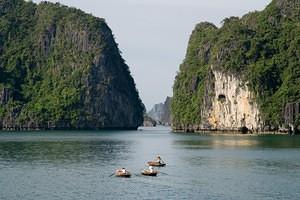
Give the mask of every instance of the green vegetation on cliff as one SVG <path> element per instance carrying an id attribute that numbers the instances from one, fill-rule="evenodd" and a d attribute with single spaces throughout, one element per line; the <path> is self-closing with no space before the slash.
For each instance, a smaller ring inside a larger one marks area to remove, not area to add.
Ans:
<path id="1" fill-rule="evenodd" d="M 20 0 L 0 0 L 0 122 L 3 127 L 29 127 L 78 128 L 133 128 L 139 126 L 143 120 L 143 106 L 136 90 L 135 85 L 128 68 L 121 56 L 110 29 L 104 20 L 84 13 L 77 9 L 45 2 L 38 5 Z"/>
<path id="2" fill-rule="evenodd" d="M 201 107 L 204 101 L 204 95 L 205 91 L 214 88 L 208 88 L 206 83 L 209 79 L 212 65 L 214 69 L 228 73 L 235 74 L 246 83 L 254 94 L 261 111 L 265 124 L 277 126 L 283 123 L 283 109 L 286 103 L 299 101 L 300 97 L 300 0 L 273 0 L 264 11 L 250 13 L 244 16 L 240 19 L 236 17 L 227 18 L 223 21 L 223 25 L 220 29 L 209 23 L 201 23 L 197 25 L 190 38 L 189 44 L 185 60 L 180 67 L 180 73 L 177 75 L 174 86 L 174 96 L 172 106 L 173 122 L 175 126 L 198 124 L 201 120 Z"/>

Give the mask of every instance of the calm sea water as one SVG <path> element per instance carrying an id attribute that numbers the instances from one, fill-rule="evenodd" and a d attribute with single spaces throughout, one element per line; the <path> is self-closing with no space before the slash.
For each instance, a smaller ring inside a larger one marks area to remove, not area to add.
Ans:
<path id="1" fill-rule="evenodd" d="M 108 199 L 220 199 L 265 199 L 300 199 L 300 137 L 278 136 L 263 136 L 259 137 L 237 136 L 206 136 L 170 133 L 170 129 L 160 127 L 156 128 L 144 128 L 140 131 L 80 132 L 33 132 L 21 133 L 17 132 L 5 133 L 0 133 L 0 200 L 52 200 L 61 199 L 65 200 Z M 159 174 L 158 177 L 145 177 L 138 174 L 145 167 L 145 163 L 153 158 L 159 153 L 168 165 L 160 169 L 163 174 Z M 135 174 L 130 179 L 108 177 L 119 167 L 125 167 Z"/>

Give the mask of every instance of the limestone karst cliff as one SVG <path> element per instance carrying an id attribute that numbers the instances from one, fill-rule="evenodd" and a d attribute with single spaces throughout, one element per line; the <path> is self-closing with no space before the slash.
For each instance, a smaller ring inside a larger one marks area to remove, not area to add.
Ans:
<path id="1" fill-rule="evenodd" d="M 22 0 L 0 0 L 0 129 L 98 129 L 107 128 L 136 129 L 143 121 L 144 107 L 140 99 L 133 79 L 130 74 L 129 69 L 122 58 L 111 31 L 104 19 L 94 17 L 74 8 L 69 8 L 63 5 L 44 2 L 37 5 L 31 2 L 26 2 Z"/>
<path id="2" fill-rule="evenodd" d="M 235 17 L 225 18 L 222 27 L 218 28 L 213 24 L 206 22 L 197 25 L 190 38 L 186 56 L 174 83 L 174 94 L 172 106 L 173 124 L 174 130 L 181 131 L 224 130 L 281 131 L 296 130 L 300 124 L 299 108 L 300 96 L 300 28 L 299 24 L 300 16 L 300 0 L 274 0 L 262 11 L 249 13 L 241 18 Z"/>
<path id="3" fill-rule="evenodd" d="M 171 105 L 172 97 L 167 97 L 164 103 L 155 104 L 151 110 L 146 114 L 157 122 L 157 124 L 170 126 L 171 124 L 172 119 L 171 114 Z"/>
<path id="4" fill-rule="evenodd" d="M 143 126 L 146 127 L 155 127 L 157 124 L 156 120 L 153 119 L 147 115 L 145 115 L 144 118 Z"/>
<path id="5" fill-rule="evenodd" d="M 212 70 L 213 74 L 212 77 L 212 81 L 214 81 L 214 94 L 210 96 L 210 107 L 206 107 L 201 114 L 201 118 L 204 119 L 200 125 L 200 127 L 212 129 L 231 130 L 238 130 L 242 127 L 247 127 L 252 130 L 256 130 L 261 128 L 262 126 L 260 118 L 260 112 L 257 104 L 254 100 L 252 95 L 247 85 L 240 80 L 234 75 Z"/>

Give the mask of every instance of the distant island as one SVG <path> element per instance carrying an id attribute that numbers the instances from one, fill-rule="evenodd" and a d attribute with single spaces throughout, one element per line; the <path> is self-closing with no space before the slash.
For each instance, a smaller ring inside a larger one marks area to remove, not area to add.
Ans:
<path id="1" fill-rule="evenodd" d="M 143 123 L 144 106 L 141 101 L 128 67 L 121 56 L 111 31 L 104 19 L 94 17 L 74 8 L 69 8 L 58 3 L 54 4 L 47 2 L 36 4 L 22 0 L 0 0 L 0 7 L 0 129 L 5 130 L 63 129 L 135 129 Z"/>
<path id="2" fill-rule="evenodd" d="M 154 105 L 152 109 L 147 113 L 147 117 L 148 116 L 154 120 L 155 120 L 156 124 L 166 126 L 171 126 L 172 121 L 171 112 L 171 107 L 172 97 L 167 97 L 164 103 L 159 103 Z"/>
<path id="3" fill-rule="evenodd" d="M 173 131 L 195 132 L 207 130 L 234 131 L 240 131 L 245 133 L 270 131 L 295 133 L 300 130 L 300 34 L 300 0 L 273 0 L 263 12 L 252 12 L 240 18 L 232 17 L 224 19 L 222 27 L 218 28 L 213 24 L 206 22 L 198 24 L 191 35 L 185 59 L 181 66 L 174 85 L 174 95 L 172 103 Z"/>

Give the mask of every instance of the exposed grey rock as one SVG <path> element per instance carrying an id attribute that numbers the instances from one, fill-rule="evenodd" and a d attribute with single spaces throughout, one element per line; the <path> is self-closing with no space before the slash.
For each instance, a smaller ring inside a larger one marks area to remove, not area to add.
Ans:
<path id="1" fill-rule="evenodd" d="M 287 124 L 291 132 L 296 133 L 298 131 L 300 123 L 300 102 L 294 102 L 292 103 L 287 103 L 283 111 L 283 116 L 285 124 Z"/>
<path id="2" fill-rule="evenodd" d="M 157 122 L 153 119 L 150 117 L 146 115 L 145 114 L 144 119 L 143 126 L 148 127 L 155 127 L 157 124 Z"/>
<path id="3" fill-rule="evenodd" d="M 12 90 L 8 88 L 3 88 L 0 92 L 0 101 L 1 105 L 4 105 L 8 103 L 8 102 L 12 97 Z"/>
<path id="4" fill-rule="evenodd" d="M 148 117 L 149 116 L 157 122 L 158 124 L 170 126 L 171 124 L 172 119 L 171 118 L 171 105 L 172 97 L 167 97 L 164 103 L 160 103 L 155 105 L 154 106 L 148 113 Z"/>

